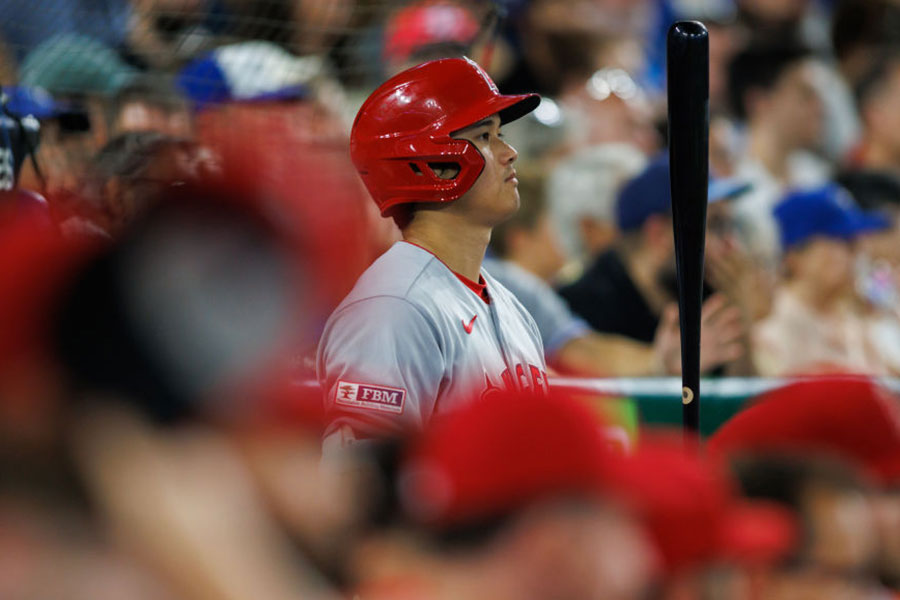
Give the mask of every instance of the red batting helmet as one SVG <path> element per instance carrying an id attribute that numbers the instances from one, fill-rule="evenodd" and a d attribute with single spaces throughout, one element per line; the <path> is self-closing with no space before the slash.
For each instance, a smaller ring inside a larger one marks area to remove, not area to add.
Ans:
<path id="1" fill-rule="evenodd" d="M 484 158 L 472 143 L 450 137 L 452 133 L 498 113 L 502 124 L 519 118 L 536 108 L 541 99 L 535 94 L 502 96 L 491 78 L 474 62 L 467 58 L 450 58 L 427 62 L 397 74 L 374 91 L 360 109 L 353 124 L 350 143 L 351 157 L 370 193 L 384 216 L 392 216 L 392 209 L 399 205 L 420 202 L 448 202 L 458 199 L 474 184 L 484 167 Z M 452 179 L 438 178 L 428 163 L 452 163 L 460 170 Z"/>

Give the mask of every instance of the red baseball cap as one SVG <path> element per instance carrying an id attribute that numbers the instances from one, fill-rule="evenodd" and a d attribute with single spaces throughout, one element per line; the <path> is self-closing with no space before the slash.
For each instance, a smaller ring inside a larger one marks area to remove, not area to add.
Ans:
<path id="1" fill-rule="evenodd" d="M 900 484 L 900 399 L 870 379 L 856 376 L 830 376 L 795 382 L 764 394 L 752 405 L 739 413 L 721 427 L 709 440 L 709 450 L 715 453 L 726 454 L 766 450 L 825 453 L 851 461 L 876 480 L 884 484 Z"/>
<path id="2" fill-rule="evenodd" d="M 527 394 L 499 393 L 486 400 L 473 401 L 428 429 L 403 461 L 399 483 L 401 500 L 412 519 L 424 525 L 442 528 L 475 523 L 483 519 L 504 515 L 544 499 L 558 497 L 595 497 L 602 493 L 608 478 L 608 470 L 612 456 L 606 446 L 599 421 L 595 413 L 582 404 L 563 396 L 537 397 Z"/>
<path id="3" fill-rule="evenodd" d="M 385 27 L 383 55 L 386 60 L 405 61 L 418 49 L 427 45 L 445 43 L 455 43 L 466 46 L 474 40 L 479 30 L 479 24 L 470 11 L 457 3 L 446 1 L 428 1 L 414 3 L 398 11 L 390 18 Z"/>
<path id="4" fill-rule="evenodd" d="M 719 561 L 742 563 L 770 563 L 784 556 L 793 548 L 796 541 L 796 525 L 790 512 L 773 504 L 739 499 L 724 467 L 688 449 L 679 435 L 649 434 L 645 432 L 635 454 L 625 458 L 620 464 L 616 478 L 625 500 L 636 509 L 656 544 L 666 569 L 671 573 Z"/>

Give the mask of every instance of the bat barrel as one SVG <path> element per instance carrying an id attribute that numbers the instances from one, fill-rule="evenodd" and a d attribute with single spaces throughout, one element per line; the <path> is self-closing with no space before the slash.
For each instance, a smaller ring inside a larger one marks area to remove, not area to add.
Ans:
<path id="1" fill-rule="evenodd" d="M 700 408 L 699 382 L 700 374 L 700 322 L 702 299 L 705 232 L 708 180 L 709 80 L 709 55 L 708 32 L 701 23 L 694 21 L 679 21 L 670 28 L 667 40 L 668 117 L 670 178 L 675 246 L 678 278 L 682 357 L 683 417 L 685 430 L 699 430 Z"/>

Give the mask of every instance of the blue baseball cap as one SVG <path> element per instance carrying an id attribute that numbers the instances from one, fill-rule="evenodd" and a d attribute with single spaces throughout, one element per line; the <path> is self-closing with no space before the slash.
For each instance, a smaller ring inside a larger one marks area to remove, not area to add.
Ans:
<path id="1" fill-rule="evenodd" d="M 55 100 L 52 95 L 42 88 L 36 88 L 24 86 L 4 86 L 0 89 L 6 98 L 6 109 L 16 117 L 23 118 L 30 115 L 41 121 L 56 118 L 63 115 L 83 112 L 68 104 Z"/>
<path id="2" fill-rule="evenodd" d="M 625 184 L 619 193 L 616 204 L 616 219 L 619 229 L 624 232 L 638 230 L 651 215 L 667 215 L 671 213 L 670 175 L 668 155 L 664 154 L 654 160 L 638 175 Z M 748 191 L 753 186 L 749 182 L 728 178 L 711 178 L 708 189 L 708 203 L 735 198 Z"/>
<path id="3" fill-rule="evenodd" d="M 296 57 L 274 44 L 261 41 L 249 41 L 220 47 L 188 63 L 176 76 L 176 85 L 197 110 L 228 102 L 286 101 L 306 98 L 309 94 L 309 86 L 312 80 L 322 72 L 321 60 L 315 57 Z"/>
<path id="4" fill-rule="evenodd" d="M 834 183 L 830 183 L 822 186 L 790 192 L 772 211 L 780 227 L 782 247 L 788 249 L 816 236 L 850 240 L 863 233 L 883 230 L 891 227 L 891 222 L 886 216 L 876 213 L 863 212 L 855 203 L 848 191 Z"/>

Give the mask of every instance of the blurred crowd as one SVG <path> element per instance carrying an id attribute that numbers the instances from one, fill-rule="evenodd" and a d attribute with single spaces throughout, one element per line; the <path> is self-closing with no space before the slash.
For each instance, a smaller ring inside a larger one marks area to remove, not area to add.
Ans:
<path id="1" fill-rule="evenodd" d="M 666 169 L 665 36 L 668 25 L 680 18 L 700 19 L 710 31 L 710 207 L 707 240 L 703 370 L 710 374 L 775 376 L 830 372 L 900 374 L 898 180 L 900 144 L 894 123 L 900 73 L 898 8 L 889 0 L 779 2 L 718 0 L 429 2 L 173 0 L 45 1 L 40 10 L 21 0 L 9 0 L 0 7 L 0 76 L 6 99 L 4 185 L 42 193 L 48 204 L 39 208 L 65 232 L 111 237 L 140 210 L 142 192 L 122 193 L 149 178 L 177 177 L 215 164 L 217 143 L 259 161 L 255 176 L 283 189 L 298 147 L 344 165 L 348 126 L 366 94 L 389 74 L 431 58 L 467 55 L 484 65 L 505 94 L 537 90 L 544 98 L 539 110 L 504 132 L 519 154 L 524 211 L 494 237 L 491 267 L 536 317 L 551 365 L 559 372 L 595 376 L 673 375 L 679 372 L 675 277 Z M 399 235 L 390 222 L 377 219 L 361 191 L 358 205 L 349 208 L 370 221 L 360 232 L 364 264 Z M 195 144 L 194 157 L 180 162 L 158 158 L 167 144 Z M 31 198 L 19 202 L 32 208 L 43 200 Z"/>
<path id="2" fill-rule="evenodd" d="M 237 600 L 247 598 L 611 599 L 871 599 L 900 597 L 900 398 L 875 382 L 900 372 L 900 3 L 882 0 L 2 0 L 0 12 L 0 598 Z M 521 210 L 494 232 L 485 268 L 520 298 L 539 326 L 549 366 L 558 374 L 597 377 L 677 376 L 681 352 L 667 152 L 665 36 L 677 19 L 700 19 L 710 32 L 710 153 L 701 362 L 705 376 L 812 376 L 754 399 L 708 440 L 626 425 L 602 399 L 556 389 L 549 400 L 513 393 L 471 405 L 413 436 L 365 444 L 323 463 L 319 444 L 326 423 L 312 359 L 326 318 L 370 262 L 399 238 L 394 222 L 379 217 L 348 158 L 348 128 L 367 94 L 389 75 L 428 59 L 466 55 L 482 65 L 505 93 L 539 92 L 539 109 L 503 130 L 516 150 Z"/>

